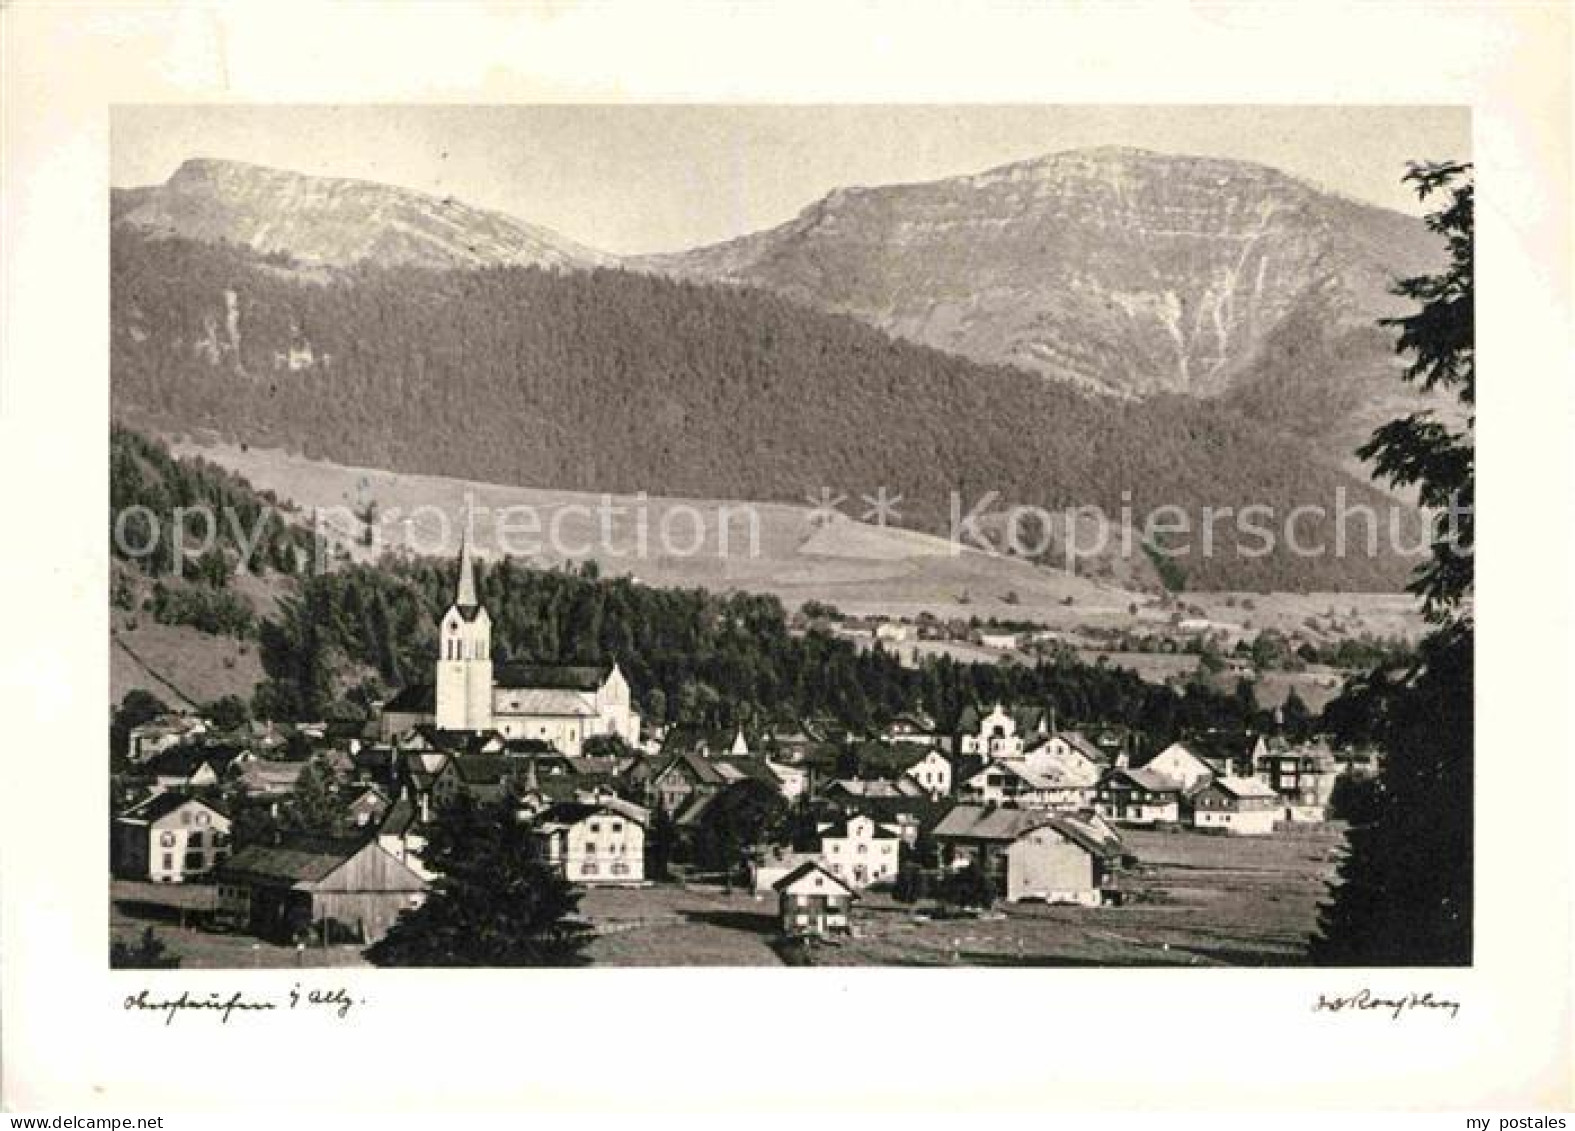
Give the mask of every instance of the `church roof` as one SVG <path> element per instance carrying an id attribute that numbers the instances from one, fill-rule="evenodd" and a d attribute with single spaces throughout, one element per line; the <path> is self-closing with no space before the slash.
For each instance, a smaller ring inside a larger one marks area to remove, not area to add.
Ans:
<path id="1" fill-rule="evenodd" d="M 563 690 L 527 688 L 520 690 L 510 690 L 508 696 L 495 704 L 495 713 L 508 715 L 589 717 L 596 713 L 593 705 L 583 693 Z"/>
<path id="2" fill-rule="evenodd" d="M 471 555 L 468 527 L 463 533 L 460 555 L 459 574 L 455 601 L 455 605 L 469 620 L 479 603 L 476 590 L 474 567 Z"/>

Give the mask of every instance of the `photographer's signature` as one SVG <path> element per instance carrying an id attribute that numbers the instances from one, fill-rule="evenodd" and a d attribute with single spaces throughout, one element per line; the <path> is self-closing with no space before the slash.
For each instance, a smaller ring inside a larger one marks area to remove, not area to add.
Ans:
<path id="1" fill-rule="evenodd" d="M 1408 1013 L 1442 1011 L 1452 1019 L 1456 1018 L 1461 1007 L 1459 1002 L 1437 996 L 1431 991 L 1415 992 L 1394 996 L 1383 996 L 1365 988 L 1345 996 L 1334 996 L 1319 992 L 1312 1011 L 1336 1013 L 1346 1012 L 1363 1013 L 1381 1010 L 1393 1020 L 1399 1020 Z"/>

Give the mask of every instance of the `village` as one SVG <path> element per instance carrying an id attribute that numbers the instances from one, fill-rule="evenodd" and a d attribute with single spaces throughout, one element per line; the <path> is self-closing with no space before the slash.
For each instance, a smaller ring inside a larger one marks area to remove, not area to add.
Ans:
<path id="1" fill-rule="evenodd" d="M 1019 935 L 990 950 L 1003 921 L 1088 927 L 1102 910 L 1176 912 L 1177 894 L 1154 881 L 1164 871 L 1251 881 L 1266 902 L 1302 905 L 1301 924 L 1274 922 L 1276 937 L 1258 960 L 1293 961 L 1343 840 L 1330 811 L 1339 781 L 1372 779 L 1377 755 L 1259 735 L 1189 735 L 1135 761 L 1131 735 L 1118 725 L 1060 722 L 1053 708 L 1015 702 L 970 705 L 948 731 L 917 710 L 861 735 L 824 718 L 749 732 L 646 726 L 620 667 L 493 664 L 489 612 L 478 600 L 469 546 L 463 547 L 453 604 L 442 619 L 432 681 L 412 684 L 382 704 L 369 724 L 248 722 L 228 729 L 195 713 L 164 712 L 129 729 L 112 834 L 114 929 L 124 940 L 158 926 L 171 937 L 196 939 L 194 963 L 311 964 L 349 962 L 425 899 L 438 875 L 423 857 L 431 824 L 459 800 L 506 809 L 530 831 L 532 857 L 586 893 L 580 911 L 607 962 L 641 964 L 680 959 L 637 941 L 664 923 L 708 925 L 721 962 L 834 961 L 870 961 L 969 961 L 953 923 L 969 922 L 982 959 L 1072 960 Z M 1194 952 L 1142 941 L 1119 961 L 1174 961 Z M 273 820 L 304 805 L 318 817 L 308 828 Z M 1265 919 L 1254 903 L 1244 929 Z"/>

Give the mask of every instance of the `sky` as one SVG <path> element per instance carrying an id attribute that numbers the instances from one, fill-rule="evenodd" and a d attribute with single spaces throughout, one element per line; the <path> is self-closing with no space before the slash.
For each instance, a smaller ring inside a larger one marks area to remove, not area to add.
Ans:
<path id="1" fill-rule="evenodd" d="M 722 240 L 782 223 L 834 187 L 912 182 L 964 174 L 1065 149 L 1112 145 L 1261 162 L 1359 200 L 1413 213 L 1423 210 L 1401 179 L 1407 160 L 1469 157 L 1471 116 L 1464 107 L 1058 106 L 690 106 L 652 104 L 576 106 L 121 106 L 111 117 L 111 183 L 121 188 L 162 182 L 188 157 L 246 161 L 311 174 L 372 180 L 454 198 L 546 226 L 584 245 L 619 254 L 677 250 Z"/>

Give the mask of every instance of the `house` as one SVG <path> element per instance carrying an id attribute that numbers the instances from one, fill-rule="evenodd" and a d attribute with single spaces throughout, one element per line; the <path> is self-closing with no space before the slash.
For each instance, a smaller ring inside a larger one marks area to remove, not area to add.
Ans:
<path id="1" fill-rule="evenodd" d="M 1180 786 L 1183 793 L 1189 794 L 1216 775 L 1217 768 L 1177 741 L 1170 745 L 1143 765 L 1143 769 L 1163 776 Z"/>
<path id="2" fill-rule="evenodd" d="M 840 803 L 876 799 L 913 798 L 928 797 L 927 791 L 917 782 L 905 775 L 895 780 L 883 779 L 836 779 L 827 783 L 821 790 L 821 796 L 828 800 Z"/>
<path id="3" fill-rule="evenodd" d="M 765 759 L 764 766 L 777 780 L 779 790 L 787 801 L 796 801 L 810 791 L 810 772 L 803 767 Z"/>
<path id="4" fill-rule="evenodd" d="M 903 643 L 912 639 L 914 632 L 913 626 L 897 621 L 881 621 L 874 629 L 874 639 L 883 643 Z"/>
<path id="5" fill-rule="evenodd" d="M 981 646 L 988 649 L 1006 651 L 1016 650 L 1018 643 L 1018 636 L 1014 633 L 990 632 L 981 632 L 979 636 L 979 642 Z"/>
<path id="6" fill-rule="evenodd" d="M 1298 823 L 1310 823 L 1324 820 L 1340 767 L 1332 752 L 1320 743 L 1295 746 L 1273 743 L 1254 754 L 1254 776 L 1267 785 L 1281 798 L 1287 820 Z"/>
<path id="7" fill-rule="evenodd" d="M 345 808 L 348 819 L 357 827 L 362 827 L 379 824 L 392 805 L 390 799 L 382 789 L 372 785 L 365 785 L 351 792 Z"/>
<path id="8" fill-rule="evenodd" d="M 647 777 L 644 795 L 647 802 L 675 815 L 693 796 L 716 792 L 728 783 L 728 778 L 710 760 L 695 753 L 686 751 L 671 756 Z"/>
<path id="9" fill-rule="evenodd" d="M 250 796 L 276 797 L 293 793 L 307 763 L 299 761 L 282 761 L 255 759 L 241 767 L 237 779 L 240 788 Z"/>
<path id="10" fill-rule="evenodd" d="M 900 860 L 901 838 L 897 832 L 878 824 L 869 816 L 855 816 L 840 822 L 821 826 L 820 862 L 830 872 L 858 889 L 895 880 Z"/>
<path id="11" fill-rule="evenodd" d="M 902 772 L 903 776 L 917 783 L 932 798 L 949 796 L 952 790 L 952 766 L 950 761 L 938 751 L 930 749 L 908 765 Z"/>
<path id="12" fill-rule="evenodd" d="M 1031 767 L 1041 771 L 1051 770 L 1069 779 L 1095 784 L 1101 775 L 1112 763 L 1110 756 L 1079 730 L 1062 730 L 1049 735 L 1040 743 L 1029 746 L 1025 751 L 1025 759 Z"/>
<path id="13" fill-rule="evenodd" d="M 1024 750 L 1024 738 L 1018 732 L 1018 720 L 1001 705 L 997 704 L 992 711 L 982 717 L 971 708 L 964 711 L 958 725 L 962 731 L 960 753 L 987 758 L 1019 758 Z"/>
<path id="14" fill-rule="evenodd" d="M 266 938 L 294 941 L 316 931 L 325 939 L 340 937 L 368 943 L 381 938 L 405 909 L 419 906 L 426 896 L 427 880 L 384 848 L 378 838 L 349 841 L 302 837 L 277 846 L 254 845 L 240 850 L 216 870 L 218 919 Z"/>
<path id="15" fill-rule="evenodd" d="M 936 827 L 934 835 L 941 848 L 943 865 L 955 869 L 977 862 L 994 883 L 998 894 L 1009 902 L 1030 899 L 1095 906 L 1103 903 L 1111 875 L 1126 853 L 1118 835 L 1095 818 L 1050 811 L 958 805 Z"/>
<path id="16" fill-rule="evenodd" d="M 394 802 L 382 819 L 377 830 L 377 842 L 387 852 L 424 879 L 431 880 L 436 876 L 422 863 L 427 841 L 421 831 L 416 806 L 407 798 L 402 797 Z"/>
<path id="17" fill-rule="evenodd" d="M 857 899 L 857 893 L 851 885 L 815 861 L 807 861 L 777 880 L 774 887 L 779 896 L 779 914 L 782 933 L 789 936 L 825 935 L 849 931 L 852 900 Z"/>
<path id="18" fill-rule="evenodd" d="M 187 745 L 172 747 L 155 754 L 144 764 L 143 772 L 150 777 L 156 790 L 192 790 L 212 787 L 218 785 L 227 766 L 227 760 L 199 747 Z"/>
<path id="19" fill-rule="evenodd" d="M 401 781 L 399 752 L 391 745 L 364 746 L 353 757 L 354 766 L 351 779 L 356 783 L 373 785 L 384 791 L 385 795 L 392 796 L 398 791 Z"/>
<path id="20" fill-rule="evenodd" d="M 778 881 L 806 863 L 820 861 L 818 852 L 804 852 L 774 845 L 759 847 L 750 853 L 749 868 L 752 891 L 757 895 L 773 892 Z"/>
<path id="21" fill-rule="evenodd" d="M 470 796 L 476 803 L 484 805 L 496 804 L 509 797 L 514 776 L 520 768 L 514 760 L 488 754 L 455 754 L 447 756 L 441 768 L 433 777 L 430 788 L 431 804 L 439 808 L 452 803 L 462 794 Z"/>
<path id="22" fill-rule="evenodd" d="M 958 800 L 967 804 L 1016 806 L 1020 807 L 1073 809 L 1085 807 L 1095 799 L 1095 786 L 1089 783 L 1068 778 L 1051 769 L 1041 770 L 1023 762 L 1002 759 L 988 762 L 963 781 L 958 789 Z"/>
<path id="23" fill-rule="evenodd" d="M 115 819 L 112 841 L 112 864 L 119 875 L 160 882 L 175 883 L 205 875 L 225 860 L 230 850 L 230 818 L 212 803 L 180 792 L 164 792 L 147 799 Z"/>
<path id="24" fill-rule="evenodd" d="M 717 729 L 710 729 L 688 726 L 675 726 L 668 729 L 662 738 L 660 753 L 666 755 L 691 752 L 707 758 L 732 757 L 747 757 L 761 752 L 754 748 L 742 727 Z"/>
<path id="25" fill-rule="evenodd" d="M 1176 782 L 1147 768 L 1135 769 L 1116 767 L 1107 772 L 1097 788 L 1096 807 L 1099 814 L 1111 820 L 1129 824 L 1146 825 L 1176 823 L 1180 818 L 1181 786 Z"/>
<path id="26" fill-rule="evenodd" d="M 643 808 L 619 800 L 607 799 L 593 803 L 563 802 L 550 805 L 535 817 L 532 825 L 536 857 L 570 881 L 590 885 L 623 885 L 644 883 L 644 845 L 649 816 Z"/>
<path id="27" fill-rule="evenodd" d="M 1370 779 L 1378 776 L 1382 768 L 1383 756 L 1381 751 L 1363 748 L 1338 751 L 1333 755 L 1339 773 L 1357 779 Z"/>
<path id="28" fill-rule="evenodd" d="M 144 763 L 163 751 L 182 744 L 207 732 L 207 723 L 199 717 L 175 714 L 166 714 L 132 728 L 128 734 L 127 756 L 134 763 Z"/>
<path id="29" fill-rule="evenodd" d="M 399 751 L 400 765 L 399 771 L 401 788 L 413 801 L 417 808 L 419 821 L 431 820 L 433 808 L 432 789 L 437 776 L 446 766 L 449 756 L 439 752 L 418 749 Z"/>
<path id="30" fill-rule="evenodd" d="M 1236 777 L 1216 777 L 1201 787 L 1190 798 L 1194 828 L 1205 831 L 1220 831 L 1236 835 L 1268 835 L 1274 832 L 1282 807 L 1280 796 L 1262 782 L 1254 778 Z"/>
<path id="31" fill-rule="evenodd" d="M 929 747 L 938 745 L 942 739 L 933 720 L 921 712 L 907 712 L 896 716 L 880 731 L 877 737 L 880 741 Z"/>

